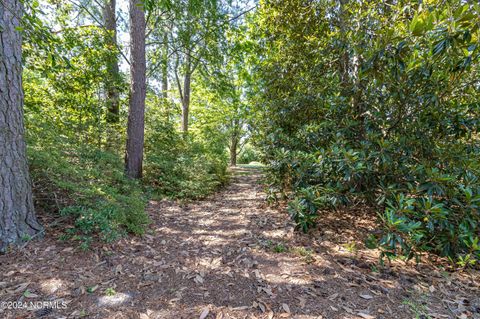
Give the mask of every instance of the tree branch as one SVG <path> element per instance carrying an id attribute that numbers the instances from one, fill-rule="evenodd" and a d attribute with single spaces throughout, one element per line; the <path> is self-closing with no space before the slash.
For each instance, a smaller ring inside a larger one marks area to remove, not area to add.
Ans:
<path id="1" fill-rule="evenodd" d="M 72 0 L 66 0 L 68 1 L 79 8 L 85 10 L 88 14 L 99 26 L 100 27 L 106 31 L 108 31 L 103 23 L 100 21 L 98 19 L 89 9 L 82 4 L 81 3 L 79 4 Z M 117 42 L 115 44 L 120 54 L 125 60 L 129 65 L 131 64 L 129 60 L 123 52 Z"/>

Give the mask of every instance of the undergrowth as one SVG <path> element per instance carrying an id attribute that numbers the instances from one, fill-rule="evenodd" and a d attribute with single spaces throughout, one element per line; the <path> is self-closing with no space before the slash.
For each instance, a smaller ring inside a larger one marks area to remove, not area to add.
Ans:
<path id="1" fill-rule="evenodd" d="M 45 211 L 50 212 L 55 211 L 72 221 L 72 225 L 66 231 L 67 237 L 79 241 L 84 245 L 88 245 L 97 234 L 101 239 L 108 242 L 116 239 L 128 232 L 139 235 L 143 234 L 145 228 L 149 221 L 148 217 L 144 211 L 147 198 L 139 182 L 126 178 L 123 173 L 123 164 L 120 157 L 116 154 L 86 146 L 79 147 L 63 143 L 61 149 L 54 144 L 44 143 L 31 138 L 28 150 L 30 167 L 37 207 L 41 207 Z"/>
<path id="2" fill-rule="evenodd" d="M 87 142 L 81 143 L 75 138 L 57 134 L 56 126 L 43 120 L 29 127 L 28 136 L 28 157 L 36 202 L 36 206 L 56 219 L 63 217 L 69 221 L 65 232 L 61 237 L 66 240 L 76 240 L 83 248 L 87 248 L 97 238 L 105 242 L 111 242 L 129 233 L 142 236 L 149 222 L 149 218 L 145 211 L 146 204 L 149 198 L 169 197 L 175 199 L 189 199 L 205 197 L 227 181 L 226 159 L 204 151 L 207 146 L 200 142 L 184 140 L 174 129 L 163 124 L 163 134 L 152 133 L 147 142 L 144 178 L 140 181 L 125 178 L 123 158 L 120 152 Z M 156 131 L 161 132 L 157 122 Z"/>

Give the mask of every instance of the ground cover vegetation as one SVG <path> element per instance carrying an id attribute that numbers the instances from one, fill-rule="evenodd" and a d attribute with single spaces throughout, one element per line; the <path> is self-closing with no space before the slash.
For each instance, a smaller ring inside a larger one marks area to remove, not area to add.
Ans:
<path id="1" fill-rule="evenodd" d="M 69 224 L 63 238 L 78 240 L 85 248 L 97 237 L 110 242 L 128 233 L 143 235 L 149 222 L 145 209 L 148 200 L 168 197 L 185 200 L 205 198 L 228 181 L 227 166 L 261 161 L 265 166 L 269 202 L 286 201 L 289 213 L 299 229 L 307 233 L 322 218 L 359 205 L 378 218 L 378 228 L 371 233 L 365 244 L 381 251 L 380 259 L 398 257 L 409 259 L 428 252 L 446 257 L 457 267 L 475 266 L 480 256 L 479 229 L 480 176 L 478 132 L 479 105 L 479 4 L 471 1 L 305 1 L 301 0 L 248 2 L 205 0 L 120 1 L 52 0 L 24 2 L 13 0 L 2 2 L 2 33 L 9 39 L 2 56 L 14 61 L 2 69 L 6 89 L 2 106 L 11 116 L 0 124 L 11 134 L 3 134 L 5 148 L 3 180 L 2 249 L 44 233 L 35 216 L 34 208 Z"/>

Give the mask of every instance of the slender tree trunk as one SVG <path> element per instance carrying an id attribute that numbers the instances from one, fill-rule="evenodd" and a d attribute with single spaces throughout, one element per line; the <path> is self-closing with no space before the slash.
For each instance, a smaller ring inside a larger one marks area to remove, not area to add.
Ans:
<path id="1" fill-rule="evenodd" d="M 104 7 L 104 21 L 105 27 L 108 32 L 107 39 L 107 44 L 111 49 L 113 53 L 107 58 L 106 65 L 108 74 L 106 80 L 107 110 L 107 122 L 112 123 L 118 123 L 119 119 L 119 88 L 118 88 L 120 77 L 117 49 L 117 39 L 116 16 L 116 0 L 105 0 Z"/>
<path id="2" fill-rule="evenodd" d="M 362 94 L 365 89 L 365 84 L 360 77 L 360 69 L 363 62 L 363 59 L 361 55 L 355 55 L 355 61 L 354 70 L 356 77 L 355 77 L 352 103 L 355 114 L 355 118 L 358 122 L 357 136 L 357 140 L 359 143 L 365 140 L 366 136 L 365 118 L 364 111 L 364 103 L 362 99 Z"/>
<path id="3" fill-rule="evenodd" d="M 237 164 L 237 158 L 238 152 L 237 152 L 239 141 L 239 129 L 240 131 L 239 124 L 239 120 L 234 118 L 233 123 L 233 129 L 231 137 L 230 146 L 230 165 L 232 166 L 236 166 Z"/>
<path id="4" fill-rule="evenodd" d="M 235 134 L 232 138 L 230 146 L 230 166 L 236 166 L 237 164 L 237 155 L 238 139 L 236 135 Z"/>
<path id="5" fill-rule="evenodd" d="M 22 14 L 22 7 L 19 0 L 3 0 L 0 10 L 0 25 L 2 29 L 0 33 L 0 252 L 5 252 L 9 246 L 37 234 L 42 228 L 38 222 L 35 215 L 26 155 L 26 146 L 24 138 L 23 108 L 21 34 L 17 29 L 20 25 L 20 18 Z"/>
<path id="6" fill-rule="evenodd" d="M 184 79 L 184 84 L 182 104 L 182 132 L 186 134 L 187 132 L 188 134 L 189 116 L 190 95 L 191 91 L 191 59 L 190 52 L 188 52 L 186 58 L 186 71 Z"/>
<path id="7" fill-rule="evenodd" d="M 145 30 L 146 26 L 144 9 L 141 5 L 141 0 L 130 0 L 130 26 L 131 48 L 131 80 L 129 110 L 125 159 L 125 169 L 127 177 L 136 178 L 141 178 L 142 174 L 144 139 L 144 118 L 146 90 L 146 68 L 145 45 Z"/>
<path id="8" fill-rule="evenodd" d="M 165 101 L 168 97 L 168 34 L 165 30 L 164 39 L 163 37 L 164 44 L 164 46 L 163 51 L 164 49 L 162 60 L 163 58 L 162 65 L 162 94 Z"/>
<path id="9" fill-rule="evenodd" d="M 341 91 L 342 95 L 346 96 L 349 92 L 349 88 L 350 78 L 349 74 L 350 62 L 350 58 L 348 50 L 348 45 L 346 39 L 343 44 L 341 55 L 338 61 L 338 68 L 340 79 L 340 83 Z M 346 38 L 346 33 L 345 22 L 347 18 L 345 11 L 345 6 L 348 2 L 348 0 L 339 0 L 339 13 L 338 20 L 340 31 L 341 38 L 344 39 Z"/>
<path id="10" fill-rule="evenodd" d="M 164 44 L 163 43 L 162 64 L 162 82 L 161 80 L 162 90 L 163 103 L 165 110 L 165 117 L 168 123 L 170 120 L 170 103 L 168 100 L 168 48 L 169 50 L 168 41 L 168 34 L 166 29 L 164 32 L 163 40 Z"/>

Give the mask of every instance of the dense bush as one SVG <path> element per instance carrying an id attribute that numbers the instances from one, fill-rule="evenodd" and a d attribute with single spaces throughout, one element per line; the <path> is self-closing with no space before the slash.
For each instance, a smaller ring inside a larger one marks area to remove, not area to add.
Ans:
<path id="1" fill-rule="evenodd" d="M 303 231 L 313 226 L 319 212 L 360 202 L 370 205 L 378 211 L 382 235 L 371 235 L 369 246 L 381 248 L 382 256 L 391 257 L 401 255 L 410 258 L 423 250 L 450 257 L 461 265 L 472 264 L 479 258 L 480 213 L 477 205 L 480 199 L 478 122 L 480 107 L 479 90 L 478 6 L 458 3 L 453 5 L 432 1 L 427 4 L 399 3 L 389 9 L 380 3 L 345 2 L 340 4 L 296 1 L 287 2 L 273 1 L 262 8 L 264 18 L 253 33 L 269 40 L 259 52 L 262 57 L 257 63 L 260 70 L 257 108 L 260 120 L 256 125 L 256 143 L 264 151 L 270 185 L 270 201 L 282 194 L 289 199 L 289 212 Z M 291 15 L 290 12 L 303 12 L 303 15 Z"/>
<path id="2" fill-rule="evenodd" d="M 478 179 L 480 167 L 475 157 L 465 158 L 461 168 L 448 166 L 449 160 L 446 155 L 436 159 L 434 164 L 425 162 L 421 165 L 414 160 L 398 161 L 398 154 L 386 148 L 352 150 L 344 145 L 334 144 L 327 150 L 320 150 L 314 153 L 277 151 L 269 167 L 271 186 L 281 185 L 283 191 L 294 190 L 290 195 L 293 199 L 289 204 L 289 211 L 300 228 L 305 231 L 314 225 L 316 218 L 321 218 L 317 212 L 337 207 L 352 205 L 362 201 L 385 212 L 379 216 L 384 232 L 383 236 L 369 239 L 370 246 L 381 247 L 385 256 L 390 257 L 401 254 L 408 258 L 421 251 L 428 251 L 447 256 L 459 256 L 473 260 L 480 252 L 480 246 L 478 245 L 480 186 Z M 279 184 L 280 180 L 289 184 Z"/>

